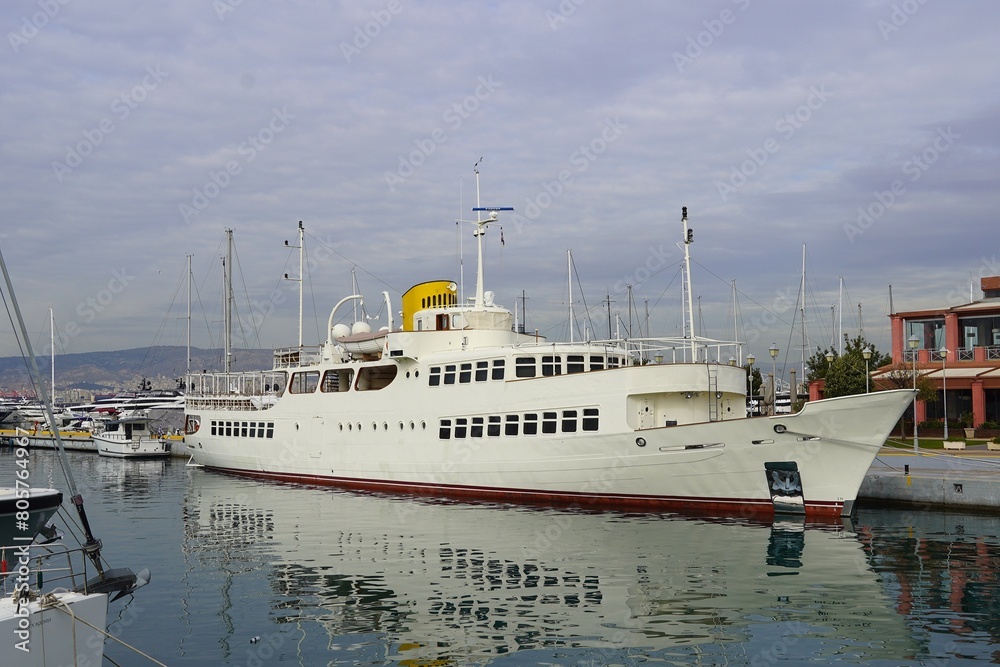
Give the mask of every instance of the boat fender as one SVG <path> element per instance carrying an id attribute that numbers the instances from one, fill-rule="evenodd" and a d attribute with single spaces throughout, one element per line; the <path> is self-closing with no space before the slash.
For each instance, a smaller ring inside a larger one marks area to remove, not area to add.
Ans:
<path id="1" fill-rule="evenodd" d="M 780 434 L 785 433 L 787 429 L 785 425 L 781 424 L 776 424 L 773 428 L 774 432 Z"/>
<path id="2" fill-rule="evenodd" d="M 646 445 L 646 441 L 643 437 L 640 437 L 636 438 L 636 445 L 640 447 L 645 447 Z"/>

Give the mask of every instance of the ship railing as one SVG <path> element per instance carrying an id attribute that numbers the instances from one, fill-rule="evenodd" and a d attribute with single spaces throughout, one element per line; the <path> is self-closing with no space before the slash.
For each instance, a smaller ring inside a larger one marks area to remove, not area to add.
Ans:
<path id="1" fill-rule="evenodd" d="M 199 408 L 245 410 L 265 410 L 274 405 L 283 393 L 287 382 L 287 370 L 269 370 L 268 371 L 220 372 L 193 373 L 187 376 L 186 407 L 190 410 Z"/>
<path id="2" fill-rule="evenodd" d="M 631 338 L 614 341 L 597 341 L 606 343 L 615 342 L 626 347 L 635 363 L 642 364 L 655 363 L 659 364 L 672 363 L 703 363 L 744 366 L 743 350 L 745 343 L 738 341 L 727 341 L 698 337 L 694 338 L 694 346 L 688 337 L 649 337 L 647 338 Z"/>
<path id="3" fill-rule="evenodd" d="M 273 351 L 273 365 L 275 369 L 295 367 L 300 366 L 317 364 L 322 358 L 322 345 L 313 345 L 311 346 L 300 346 L 284 348 L 278 348 Z"/>
<path id="4" fill-rule="evenodd" d="M 88 559 L 82 547 L 71 548 L 60 541 L 45 545 L 31 544 L 29 548 L 30 557 L 27 564 L 30 580 L 25 580 L 15 576 L 2 575 L 3 596 L 8 595 L 21 584 L 26 583 L 35 590 L 47 591 L 58 588 L 70 590 L 84 591 L 87 583 L 88 569 Z M 7 552 L 18 547 L 6 547 Z"/>

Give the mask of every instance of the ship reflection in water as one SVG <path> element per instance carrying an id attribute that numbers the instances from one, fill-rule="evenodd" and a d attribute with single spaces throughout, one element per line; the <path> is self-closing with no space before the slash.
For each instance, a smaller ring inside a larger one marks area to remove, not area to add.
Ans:
<path id="1" fill-rule="evenodd" d="M 184 550 L 189 570 L 215 569 L 227 578 L 222 591 L 233 588 L 233 579 L 254 573 L 268 583 L 258 603 L 269 605 L 274 658 L 340 664 L 462 665 L 495 663 L 630 664 L 650 659 L 765 664 L 795 656 L 811 660 L 916 662 L 928 656 L 986 656 L 997 639 L 997 542 L 979 538 L 941 543 L 953 560 L 921 563 L 922 553 L 936 551 L 934 534 L 915 538 L 912 527 L 897 534 L 868 526 L 804 526 L 800 523 L 751 524 L 747 522 L 456 503 L 265 484 L 192 470 L 185 505 Z M 255 601 L 199 595 L 201 614 L 217 613 L 228 627 L 238 625 L 242 606 Z"/>

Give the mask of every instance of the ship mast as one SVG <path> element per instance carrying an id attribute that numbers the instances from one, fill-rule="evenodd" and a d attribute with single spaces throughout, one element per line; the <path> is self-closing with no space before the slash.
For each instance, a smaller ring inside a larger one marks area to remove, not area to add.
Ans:
<path id="1" fill-rule="evenodd" d="M 299 270 L 297 279 L 289 278 L 288 273 L 284 274 L 284 279 L 295 281 L 299 283 L 299 305 L 298 328 L 298 346 L 301 350 L 303 343 L 303 295 L 304 275 L 303 271 L 304 239 L 304 229 L 303 222 L 299 221 L 298 226 L 299 238 L 299 242 L 297 246 L 290 245 L 286 239 L 285 245 L 290 248 L 297 248 L 299 251 Z"/>
<path id="2" fill-rule="evenodd" d="M 691 358 L 693 362 L 697 360 L 697 346 L 695 337 L 693 308 L 692 287 L 689 247 L 693 242 L 693 230 L 689 229 L 687 215 L 687 207 L 683 206 L 682 211 L 684 266 L 686 288 L 688 336 L 690 343 Z"/>
<path id="3" fill-rule="evenodd" d="M 473 222 L 477 225 L 474 235 L 477 240 L 477 279 L 474 309 L 480 310 L 484 308 L 484 278 L 483 239 L 489 224 L 497 220 L 499 211 L 514 211 L 513 207 L 482 207 L 480 200 L 480 186 L 478 165 L 482 158 L 474 167 L 476 178 L 477 206 L 472 209 L 477 213 L 477 219 Z M 488 219 L 483 220 L 481 213 L 488 212 Z"/>

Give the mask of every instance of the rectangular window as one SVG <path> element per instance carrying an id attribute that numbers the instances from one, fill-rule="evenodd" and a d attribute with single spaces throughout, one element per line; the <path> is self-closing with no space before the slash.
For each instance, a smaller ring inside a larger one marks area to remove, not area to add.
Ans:
<path id="1" fill-rule="evenodd" d="M 470 437 L 477 438 L 483 437 L 484 417 L 473 417 L 470 432 Z"/>
<path id="2" fill-rule="evenodd" d="M 430 367 L 429 372 L 429 386 L 439 386 L 441 379 L 440 375 L 441 373 L 441 369 L 438 365 L 434 367 Z"/>
<path id="3" fill-rule="evenodd" d="M 217 434 L 216 430 L 216 426 L 217 422 L 213 420 L 212 422 L 211 420 L 211 435 L 215 436 Z"/>
<path id="4" fill-rule="evenodd" d="M 479 361 L 476 363 L 476 367 L 475 382 L 485 382 L 488 380 L 489 372 L 489 361 Z"/>
<path id="5" fill-rule="evenodd" d="M 583 408 L 582 431 L 597 431 L 599 428 L 599 410 L 596 408 Z"/>
<path id="6" fill-rule="evenodd" d="M 493 361 L 492 374 L 492 380 L 504 380 L 505 359 L 498 359 Z"/>
<path id="7" fill-rule="evenodd" d="M 561 430 L 566 433 L 577 432 L 577 410 L 564 410 L 562 413 L 562 425 Z"/>
<path id="8" fill-rule="evenodd" d="M 505 436 L 517 436 L 519 431 L 519 415 L 506 415 L 505 432 Z"/>
<path id="9" fill-rule="evenodd" d="M 544 412 L 542 419 L 542 434 L 551 434 L 557 432 L 558 416 L 556 412 Z"/>
<path id="10" fill-rule="evenodd" d="M 232 436 L 232 422 L 227 421 L 226 423 L 225 421 L 225 434 L 228 438 Z"/>
<path id="11" fill-rule="evenodd" d="M 242 422 L 241 427 L 241 437 L 246 438 L 248 435 L 247 424 L 246 422 Z"/>
<path id="12" fill-rule="evenodd" d="M 620 363 L 620 358 L 616 356 L 609 356 L 607 360 L 607 368 L 615 368 L 619 367 Z"/>
<path id="13" fill-rule="evenodd" d="M 514 375 L 518 378 L 530 378 L 536 376 L 536 370 L 535 366 L 536 362 L 534 357 L 518 357 L 515 361 L 516 370 Z"/>
<path id="14" fill-rule="evenodd" d="M 498 437 L 501 432 L 501 416 L 497 415 L 491 415 L 488 419 L 488 428 L 487 433 L 489 437 Z"/>
<path id="15" fill-rule="evenodd" d="M 450 439 L 451 433 L 451 420 L 447 419 L 440 420 L 439 435 L 439 439 Z"/>
<path id="16" fill-rule="evenodd" d="M 265 436 L 264 423 L 262 422 L 258 424 L 257 432 L 257 436 L 256 437 L 260 438 L 264 438 Z"/>
<path id="17" fill-rule="evenodd" d="M 325 393 L 345 392 L 349 391 L 353 382 L 354 374 L 354 369 L 333 369 L 325 371 L 320 386 L 320 390 Z"/>
<path id="18" fill-rule="evenodd" d="M 472 363 L 462 363 L 460 368 L 461 368 L 459 375 L 459 382 L 464 384 L 471 382 L 472 375 L 471 371 L 472 367 Z"/>
<path id="19" fill-rule="evenodd" d="M 463 439 L 467 437 L 467 424 L 468 422 L 466 418 L 457 418 L 455 421 L 454 437 L 457 439 Z"/>
<path id="20" fill-rule="evenodd" d="M 590 355 L 590 371 L 598 370 L 602 370 L 604 367 L 604 357 L 599 355 Z"/>
<path id="21" fill-rule="evenodd" d="M 542 376 L 552 376 L 561 374 L 561 356 L 542 356 Z"/>
<path id="22" fill-rule="evenodd" d="M 582 355 L 567 355 L 566 369 L 567 373 L 580 373 L 585 371 L 585 357 Z"/>
<path id="23" fill-rule="evenodd" d="M 266 438 L 273 438 L 274 430 L 274 423 L 272 422 L 267 422 Z"/>
<path id="24" fill-rule="evenodd" d="M 536 435 L 538 431 L 538 414 L 529 413 L 524 415 L 523 426 L 523 435 Z"/>
<path id="25" fill-rule="evenodd" d="M 319 371 L 293 372 L 289 389 L 290 393 L 297 394 L 311 393 L 315 391 L 319 383 Z"/>
<path id="26" fill-rule="evenodd" d="M 247 436 L 251 438 L 256 438 L 256 422 L 249 422 L 249 428 Z"/>
<path id="27" fill-rule="evenodd" d="M 444 384 L 449 385 L 455 384 L 455 377 L 456 365 L 448 365 L 445 367 L 444 380 Z"/>

